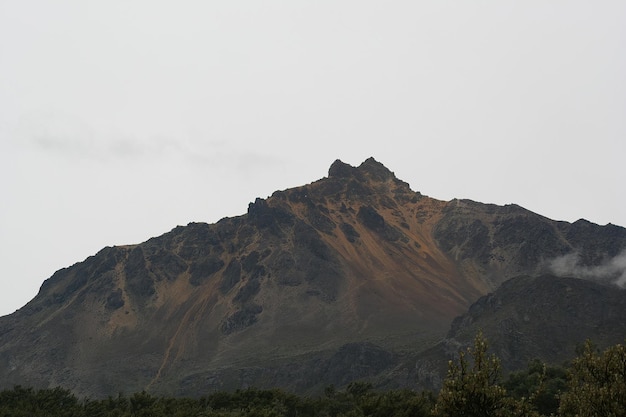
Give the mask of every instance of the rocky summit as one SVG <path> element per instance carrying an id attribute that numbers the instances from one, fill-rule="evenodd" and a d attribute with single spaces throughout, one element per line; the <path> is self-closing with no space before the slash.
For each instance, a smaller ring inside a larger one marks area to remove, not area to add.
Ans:
<path id="1" fill-rule="evenodd" d="M 83 261 L 54 273 L 43 285 L 35 298 L 13 314 L 0 318 L 0 385 L 9 388 L 16 384 L 40 387 L 64 386 L 77 394 L 95 397 L 146 390 L 158 394 L 189 395 L 254 386 L 262 388 L 278 387 L 302 393 L 319 391 L 329 384 L 340 386 L 362 378 L 388 385 L 418 386 L 420 379 L 433 382 L 436 366 L 424 366 L 421 375 L 414 364 L 438 357 L 434 350 L 479 319 L 475 308 L 458 320 L 477 301 L 483 315 L 493 303 L 483 298 L 505 283 L 517 283 L 520 295 L 537 280 L 510 280 L 521 275 L 536 277 L 548 271 L 552 259 L 576 253 L 583 266 L 599 265 L 626 249 L 626 229 L 612 225 L 600 226 L 581 220 L 572 224 L 550 220 L 516 205 L 499 206 L 464 200 L 440 201 L 418 193 L 372 157 L 356 167 L 335 160 L 326 178 L 252 202 L 245 215 L 220 220 L 217 224 L 191 223 L 137 245 L 107 247 Z M 623 296 L 624 292 L 613 288 L 597 292 L 597 299 L 576 306 L 553 303 L 560 320 L 584 313 L 576 308 L 602 303 L 607 291 Z M 505 331 L 514 335 L 516 327 L 526 332 L 519 340 L 532 340 L 534 331 L 521 312 Z M 540 299 L 546 315 L 552 290 L 546 289 L 543 297 L 526 297 L 527 304 Z M 542 319 L 531 311 L 527 312 L 533 323 Z M 568 333 L 566 342 L 579 343 Z"/>

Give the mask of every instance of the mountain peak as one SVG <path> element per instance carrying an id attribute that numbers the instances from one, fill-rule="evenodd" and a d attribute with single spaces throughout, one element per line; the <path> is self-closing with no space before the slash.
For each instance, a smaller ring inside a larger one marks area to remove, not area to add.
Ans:
<path id="1" fill-rule="evenodd" d="M 337 159 L 332 164 L 329 169 L 328 176 L 335 178 L 347 178 L 353 175 L 356 168 Z"/>
<path id="2" fill-rule="evenodd" d="M 335 160 L 329 169 L 329 177 L 340 178 L 361 177 L 364 175 L 373 180 L 382 182 L 394 179 L 396 178 L 393 172 L 388 169 L 381 163 L 372 157 L 369 157 L 362 163 L 358 167 L 354 167 L 341 161 L 340 159 Z"/>
<path id="3" fill-rule="evenodd" d="M 360 170 L 369 175 L 373 179 L 380 181 L 385 181 L 390 180 L 395 178 L 394 173 L 387 168 L 381 163 L 377 161 L 372 157 L 370 157 L 363 162 L 358 168 Z"/>

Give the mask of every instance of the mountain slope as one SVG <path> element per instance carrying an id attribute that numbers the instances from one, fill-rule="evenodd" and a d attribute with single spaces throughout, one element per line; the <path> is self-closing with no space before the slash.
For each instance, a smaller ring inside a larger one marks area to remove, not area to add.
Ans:
<path id="1" fill-rule="evenodd" d="M 592 281 L 546 274 L 535 277 L 521 276 L 506 281 L 494 292 L 482 297 L 473 304 L 467 312 L 454 320 L 446 337 L 432 348 L 403 360 L 386 380 L 390 386 L 419 386 L 432 389 L 440 387 L 447 368 L 448 361 L 458 359 L 458 352 L 472 345 L 475 336 L 480 330 L 490 343 L 490 353 L 495 353 L 502 362 L 502 368 L 505 373 L 526 368 L 531 360 L 538 359 L 548 364 L 561 365 L 575 357 L 576 351 L 588 338 L 600 349 L 626 341 L 626 290 L 614 286 Z"/>
<path id="2" fill-rule="evenodd" d="M 302 187 L 276 192 L 270 197 L 250 204 L 246 215 L 223 219 L 215 224 L 192 223 L 138 245 L 105 248 L 92 257 L 56 273 L 43 284 L 38 295 L 21 310 L 0 319 L 0 379 L 6 387 L 17 383 L 40 386 L 62 385 L 84 395 L 106 395 L 112 392 L 146 390 L 194 395 L 208 389 L 227 389 L 262 382 L 293 387 L 289 378 L 311 379 L 298 386 L 302 390 L 332 382 L 331 373 L 319 374 L 320 367 L 351 368 L 346 358 L 375 357 L 378 365 L 364 362 L 361 371 L 342 373 L 357 378 L 378 373 L 392 363 L 393 351 L 423 350 L 444 335 L 451 321 L 482 295 L 486 294 L 514 275 L 540 273 L 549 258 L 577 251 L 590 266 L 626 247 L 626 230 L 615 226 L 555 222 L 515 206 L 500 207 L 463 200 L 439 201 L 417 193 L 372 157 L 356 168 L 335 160 L 327 177 Z"/>

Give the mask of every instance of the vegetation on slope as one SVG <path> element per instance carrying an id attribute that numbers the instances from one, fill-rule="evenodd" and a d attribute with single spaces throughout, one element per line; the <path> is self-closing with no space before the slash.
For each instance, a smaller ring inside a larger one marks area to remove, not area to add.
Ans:
<path id="1" fill-rule="evenodd" d="M 502 380 L 499 359 L 487 353 L 488 344 L 480 332 L 475 339 L 473 347 L 461 352 L 457 361 L 451 361 L 444 385 L 436 397 L 432 392 L 417 392 L 409 390 L 374 391 L 370 383 L 356 382 L 349 384 L 345 390 L 337 390 L 332 386 L 327 387 L 322 397 L 303 397 L 277 389 L 271 390 L 248 389 L 231 392 L 218 392 L 199 398 L 157 397 L 145 392 L 136 393 L 131 396 L 119 395 L 97 400 L 87 398 L 80 400 L 68 390 L 57 388 L 36 390 L 19 386 L 0 392 L 0 416 L 28 416 L 75 417 L 90 416 L 117 417 L 202 416 L 206 417 L 247 416 L 330 416 L 334 417 L 345 416 L 465 416 L 496 417 L 524 416 L 535 417 L 552 415 L 561 417 L 580 416 L 626 416 L 626 347 L 618 343 L 599 353 L 589 341 L 568 369 L 547 366 L 537 361 L 532 362 L 526 370 L 510 374 L 507 380 Z"/>

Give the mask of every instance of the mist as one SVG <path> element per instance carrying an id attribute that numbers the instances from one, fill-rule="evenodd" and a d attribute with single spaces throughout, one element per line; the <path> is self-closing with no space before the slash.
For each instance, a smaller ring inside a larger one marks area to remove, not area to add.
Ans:
<path id="1" fill-rule="evenodd" d="M 566 276 L 597 281 L 614 284 L 621 288 L 626 288 L 626 250 L 623 250 L 621 253 L 605 261 L 598 265 L 592 266 L 582 265 L 579 253 L 575 252 L 556 258 L 549 263 L 549 270 L 553 273 L 560 276 Z"/>

